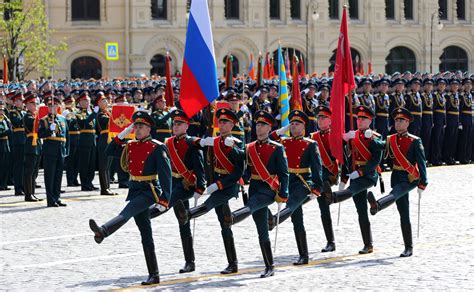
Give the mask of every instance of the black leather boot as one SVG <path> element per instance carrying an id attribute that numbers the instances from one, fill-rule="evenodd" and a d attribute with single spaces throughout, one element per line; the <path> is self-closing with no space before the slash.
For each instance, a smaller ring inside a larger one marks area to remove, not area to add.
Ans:
<path id="1" fill-rule="evenodd" d="M 366 224 L 361 224 L 359 221 L 359 223 L 364 244 L 364 245 L 363 249 L 359 251 L 359 254 L 366 254 L 371 253 L 373 252 L 372 237 L 371 231 L 370 222 Z"/>
<path id="2" fill-rule="evenodd" d="M 272 213 L 270 209 L 268 208 L 267 207 L 267 211 L 268 225 L 269 231 L 273 230 L 276 225 L 276 221 L 274 221 L 275 217 Z"/>
<path id="3" fill-rule="evenodd" d="M 224 220 L 223 224 L 225 227 L 229 227 L 240 222 L 246 218 L 251 215 L 251 209 L 248 207 L 244 207 L 242 208 L 237 210 L 229 214 L 230 209 L 224 208 Z"/>
<path id="4" fill-rule="evenodd" d="M 403 240 L 404 240 L 405 250 L 400 255 L 400 257 L 408 257 L 412 256 L 413 252 L 412 233 L 412 231 L 411 224 L 403 224 L 401 225 Z"/>
<path id="5" fill-rule="evenodd" d="M 150 247 L 143 248 L 144 250 L 145 258 L 149 275 L 147 280 L 142 282 L 141 284 L 144 285 L 148 285 L 159 284 L 160 282 L 158 266 L 155 252 L 154 247 L 154 246 Z"/>
<path id="6" fill-rule="evenodd" d="M 36 202 L 39 200 L 34 197 L 34 185 L 33 178 L 30 176 L 25 176 L 24 179 L 24 183 L 23 188 L 24 186 L 25 201 L 28 202 Z"/>
<path id="7" fill-rule="evenodd" d="M 226 237 L 224 238 L 223 238 L 226 255 L 228 261 L 228 265 L 225 269 L 221 271 L 221 274 L 228 274 L 237 273 L 238 271 L 238 264 L 235 247 L 234 241 L 233 237 Z"/>
<path id="8" fill-rule="evenodd" d="M 195 270 L 195 262 L 194 264 L 195 259 L 193 247 L 193 240 L 192 236 L 188 236 L 188 237 L 181 238 L 184 255 L 185 261 L 185 265 L 181 270 L 180 268 L 179 273 L 187 273 L 191 272 Z"/>
<path id="9" fill-rule="evenodd" d="M 205 205 L 203 204 L 187 210 L 182 201 L 181 200 L 176 203 L 175 207 L 177 208 L 178 221 L 180 225 L 184 225 L 188 223 L 192 218 L 196 218 L 201 216 L 205 214 L 209 211 Z"/>
<path id="10" fill-rule="evenodd" d="M 321 194 L 325 199 L 328 205 L 334 203 L 334 199 L 333 192 L 332 192 L 330 183 L 328 181 L 324 181 L 322 190 Z"/>
<path id="11" fill-rule="evenodd" d="M 260 277 L 263 278 L 269 277 L 274 275 L 274 266 L 273 257 L 271 249 L 271 244 L 270 240 L 266 241 L 260 241 L 260 246 L 263 257 L 265 264 L 265 270 L 262 272 Z"/>
<path id="12" fill-rule="evenodd" d="M 280 224 L 289 218 L 292 214 L 291 209 L 290 209 L 286 207 L 280 211 L 280 214 L 278 223 Z M 271 220 L 273 224 L 270 226 L 269 224 L 269 231 L 273 230 L 276 226 L 278 218 L 277 217 L 278 214 L 276 214 L 272 217 L 274 218 Z"/>
<path id="13" fill-rule="evenodd" d="M 348 189 L 344 189 L 344 190 L 334 192 L 333 195 L 334 199 L 334 203 L 339 203 L 348 199 L 352 197 L 353 195 L 352 191 Z"/>
<path id="14" fill-rule="evenodd" d="M 377 214 L 380 211 L 386 208 L 391 205 L 395 202 L 395 198 L 394 195 L 390 194 L 381 198 L 377 201 L 375 201 L 375 198 L 372 192 L 368 192 L 368 199 L 370 206 L 370 213 L 373 215 Z"/>
<path id="15" fill-rule="evenodd" d="M 336 250 L 334 236 L 334 234 L 331 220 L 322 220 L 323 227 L 327 241 L 327 246 L 320 251 L 324 253 L 327 252 L 332 252 Z"/>
<path id="16" fill-rule="evenodd" d="M 170 209 L 167 209 L 164 211 L 163 212 L 159 210 L 155 206 L 157 205 L 153 205 L 149 207 L 150 220 L 151 219 L 155 218 L 159 216 L 160 216 L 168 211 Z M 176 213 L 177 211 L 175 210 L 175 214 Z"/>
<path id="17" fill-rule="evenodd" d="M 305 231 L 301 232 L 295 232 L 295 237 L 299 253 L 299 260 L 293 263 L 295 265 L 304 265 L 308 264 L 309 259 L 308 250 L 307 244 L 306 233 Z"/>
<path id="18" fill-rule="evenodd" d="M 90 219 L 89 222 L 90 229 L 94 232 L 94 239 L 99 245 L 104 239 L 104 238 L 109 236 L 119 229 L 121 227 L 127 222 L 123 216 L 122 215 L 118 215 L 107 222 L 103 225 L 99 227 L 93 219 Z"/>

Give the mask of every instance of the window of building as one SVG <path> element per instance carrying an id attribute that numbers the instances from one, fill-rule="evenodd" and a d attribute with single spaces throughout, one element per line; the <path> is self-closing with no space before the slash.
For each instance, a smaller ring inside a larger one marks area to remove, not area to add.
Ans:
<path id="1" fill-rule="evenodd" d="M 291 8 L 291 18 L 294 19 L 301 19 L 301 1 L 299 0 L 291 0 L 290 4 Z"/>
<path id="2" fill-rule="evenodd" d="M 280 19 L 280 1 L 278 0 L 269 0 L 270 18 L 271 19 Z"/>
<path id="3" fill-rule="evenodd" d="M 165 76 L 166 72 L 166 62 L 165 55 L 161 54 L 157 54 L 153 56 L 153 57 L 150 61 L 150 65 L 151 63 L 152 67 L 150 71 L 150 76 L 152 75 Z"/>
<path id="4" fill-rule="evenodd" d="M 72 20 L 84 21 L 91 20 L 100 20 L 100 0 L 72 0 L 72 6 L 71 4 L 72 14 Z"/>
<path id="5" fill-rule="evenodd" d="M 411 0 L 404 0 L 404 15 L 406 20 L 412 20 L 414 19 L 413 8 L 413 1 Z"/>
<path id="6" fill-rule="evenodd" d="M 464 20 L 466 19 L 466 15 L 465 10 L 466 10 L 465 5 L 465 0 L 457 0 L 457 18 L 460 20 Z"/>
<path id="7" fill-rule="evenodd" d="M 359 19 L 359 13 L 358 0 L 349 0 L 349 15 L 350 19 Z"/>
<path id="8" fill-rule="evenodd" d="M 238 58 L 234 55 L 232 55 L 232 72 L 233 77 L 237 77 L 235 76 L 240 73 L 239 68 L 239 62 Z M 226 55 L 223 59 L 224 68 L 223 69 L 223 76 L 227 76 L 226 74 L 226 70 L 227 60 L 228 56 Z"/>
<path id="9" fill-rule="evenodd" d="M 86 56 L 80 57 L 75 59 L 71 64 L 70 69 L 71 67 L 71 78 L 73 79 L 77 78 L 84 79 L 89 79 L 91 78 L 98 79 L 102 78 L 102 67 L 100 61 L 93 57 Z"/>
<path id="10" fill-rule="evenodd" d="M 443 72 L 446 71 L 458 71 L 456 70 L 467 71 L 468 69 L 468 59 L 467 54 L 465 50 L 457 46 L 449 46 L 444 49 L 442 54 L 440 58 L 441 62 L 439 68 L 439 70 Z"/>
<path id="11" fill-rule="evenodd" d="M 361 62 L 361 56 L 359 52 L 355 49 L 351 48 L 351 53 L 353 69 L 354 73 L 358 72 L 362 63 Z M 336 60 L 336 53 L 337 49 L 335 49 L 330 59 L 330 65 L 328 69 L 329 72 L 334 72 Z"/>
<path id="12" fill-rule="evenodd" d="M 448 0 L 438 0 L 439 9 L 440 19 L 445 20 L 447 20 L 448 12 Z"/>
<path id="13" fill-rule="evenodd" d="M 238 0 L 225 0 L 225 18 L 228 19 L 239 19 L 240 1 Z"/>
<path id="14" fill-rule="evenodd" d="M 329 0 L 329 18 L 332 19 L 339 19 L 339 0 Z"/>
<path id="15" fill-rule="evenodd" d="M 152 0 L 151 5 L 151 9 L 152 19 L 157 20 L 166 20 L 167 18 L 167 0 Z"/>
<path id="16" fill-rule="evenodd" d="M 386 58 L 386 67 L 385 69 L 386 73 L 391 74 L 395 72 L 406 72 L 404 71 L 416 72 L 416 58 L 414 52 L 408 48 L 403 46 L 399 46 L 391 49 L 389 54 Z"/>
<path id="17" fill-rule="evenodd" d="M 385 7 L 386 19 L 392 20 L 395 19 L 395 0 L 385 0 Z"/>

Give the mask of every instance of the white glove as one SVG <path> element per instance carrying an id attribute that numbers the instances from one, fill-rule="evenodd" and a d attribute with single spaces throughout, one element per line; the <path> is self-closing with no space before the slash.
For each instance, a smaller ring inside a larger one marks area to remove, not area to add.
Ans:
<path id="1" fill-rule="evenodd" d="M 279 114 L 274 118 L 277 120 L 281 120 L 281 115 Z"/>
<path id="2" fill-rule="evenodd" d="M 463 130 L 463 126 L 460 124 L 458 127 L 459 130 Z"/>
<path id="3" fill-rule="evenodd" d="M 137 110 L 140 111 L 146 111 L 146 109 L 142 106 L 140 105 Z"/>
<path id="4" fill-rule="evenodd" d="M 280 136 L 286 133 L 289 129 L 290 125 L 286 125 L 288 126 L 285 126 L 276 130 L 276 134 L 279 136 Z"/>
<path id="5" fill-rule="evenodd" d="M 311 193 L 307 196 L 312 200 L 319 198 L 318 197 L 316 194 L 312 193 Z"/>
<path id="6" fill-rule="evenodd" d="M 170 108 L 169 111 L 170 113 L 176 110 L 177 108 L 174 106 Z"/>
<path id="7" fill-rule="evenodd" d="M 214 144 L 214 137 L 205 137 L 207 138 L 202 138 L 199 142 L 201 147 L 209 146 L 213 146 Z"/>
<path id="8" fill-rule="evenodd" d="M 95 106 L 93 110 L 95 113 L 98 113 L 100 109 L 98 106 Z"/>
<path id="9" fill-rule="evenodd" d="M 167 208 L 166 207 L 159 204 L 156 204 L 156 209 L 157 209 L 161 212 L 167 211 L 166 210 Z"/>
<path id="10" fill-rule="evenodd" d="M 419 188 L 417 188 L 417 192 L 419 196 L 420 200 L 421 199 L 422 193 L 425 191 L 423 189 Z"/>
<path id="11" fill-rule="evenodd" d="M 131 124 L 121 132 L 116 136 L 121 140 L 123 139 L 132 131 L 134 123 L 133 125 L 133 123 Z"/>
<path id="12" fill-rule="evenodd" d="M 249 111 L 247 106 L 246 105 L 242 105 L 240 108 L 240 111 L 244 112 L 248 112 Z"/>
<path id="13" fill-rule="evenodd" d="M 352 130 L 348 132 L 343 134 L 343 138 L 346 142 L 347 141 L 351 139 L 354 139 L 355 137 L 355 132 L 356 131 Z"/>
<path id="14" fill-rule="evenodd" d="M 309 88 L 307 88 L 302 91 L 303 94 L 307 94 L 309 92 Z"/>
<path id="15" fill-rule="evenodd" d="M 357 171 L 353 171 L 348 177 L 350 178 L 348 179 L 354 180 L 352 179 L 356 179 L 361 176 L 359 174 Z"/>
<path id="16" fill-rule="evenodd" d="M 70 114 L 70 111 L 66 109 L 66 111 L 65 109 L 62 113 L 62 115 L 65 117 Z"/>
<path id="17" fill-rule="evenodd" d="M 341 191 L 345 189 L 346 185 L 347 184 L 341 181 L 338 186 L 338 190 Z"/>
<path id="18" fill-rule="evenodd" d="M 367 129 L 364 134 L 366 138 L 368 138 L 372 137 L 373 133 L 373 131 L 369 129 Z"/>
<path id="19" fill-rule="evenodd" d="M 199 192 L 194 192 L 193 196 L 196 201 L 201 197 L 201 194 L 197 193 Z"/>
<path id="20" fill-rule="evenodd" d="M 233 147 L 235 144 L 236 143 L 242 142 L 240 140 L 234 137 L 226 137 L 224 142 L 225 146 Z"/>
<path id="21" fill-rule="evenodd" d="M 216 183 L 214 183 L 210 185 L 205 189 L 203 194 L 211 195 L 214 192 L 218 190 L 218 187 Z"/>
<path id="22" fill-rule="evenodd" d="M 55 131 L 56 129 L 56 125 L 57 124 L 54 123 L 50 124 L 50 129 L 51 131 Z"/>

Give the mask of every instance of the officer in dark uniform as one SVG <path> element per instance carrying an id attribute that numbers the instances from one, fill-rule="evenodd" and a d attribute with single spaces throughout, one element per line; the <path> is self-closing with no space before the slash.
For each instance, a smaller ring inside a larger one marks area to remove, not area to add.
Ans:
<path id="1" fill-rule="evenodd" d="M 445 92 L 447 81 L 442 78 L 438 78 L 436 81 L 437 90 L 434 92 L 433 109 L 433 124 L 434 124 L 430 141 L 431 140 L 430 161 L 434 166 L 438 166 L 442 165 L 442 149 L 444 142 L 444 137 L 446 122 L 446 92 Z"/>
<path id="2" fill-rule="evenodd" d="M 268 232 L 268 214 L 267 207 L 274 202 L 281 203 L 287 202 L 288 198 L 288 184 L 289 180 L 288 167 L 288 163 L 283 146 L 273 141 L 269 140 L 269 134 L 273 126 L 276 122 L 272 115 L 264 111 L 259 111 L 255 113 L 254 120 L 257 126 L 256 127 L 257 140 L 247 145 L 246 150 L 247 162 L 251 170 L 251 177 L 249 189 L 249 200 L 246 206 L 231 213 L 229 212 L 224 215 L 225 223 L 230 226 L 238 223 L 251 215 L 255 222 L 259 238 L 259 242 L 266 269 L 261 274 L 262 279 L 274 275 L 274 263 L 271 248 L 271 244 Z"/>
<path id="3" fill-rule="evenodd" d="M 42 138 L 44 142 L 43 147 L 44 167 L 44 176 L 47 199 L 47 206 L 50 207 L 66 206 L 66 204 L 61 202 L 60 197 L 62 177 L 63 176 L 64 160 L 68 154 L 69 148 L 69 142 L 68 125 L 66 120 L 62 115 L 56 114 L 59 107 L 60 101 L 57 97 L 45 99 L 48 105 L 49 114 L 40 120 L 38 134 L 39 138 Z"/>
<path id="4" fill-rule="evenodd" d="M 119 195 L 111 191 L 110 190 L 110 179 L 108 167 L 108 156 L 106 153 L 106 149 L 108 144 L 109 136 L 109 121 L 111 117 L 111 113 L 109 111 L 109 106 L 104 94 L 101 90 L 96 95 L 95 105 L 99 107 L 99 110 L 97 114 L 97 127 L 99 132 L 99 136 L 97 148 L 98 152 L 98 164 L 100 187 L 100 191 L 101 195 Z"/>
<path id="5" fill-rule="evenodd" d="M 130 185 L 127 199 L 128 203 L 118 216 L 114 217 L 102 226 L 98 226 L 94 220 L 90 218 L 89 225 L 94 234 L 94 240 L 99 243 L 123 226 L 130 218 L 134 218 L 140 232 L 144 252 L 149 275 L 148 279 L 141 284 L 144 285 L 158 284 L 160 280 L 151 226 L 149 207 L 156 203 L 160 212 L 164 212 L 168 207 L 168 203 L 170 199 L 172 186 L 171 177 L 171 169 L 168 152 L 164 144 L 151 138 L 150 133 L 154 122 L 150 115 L 143 111 L 137 111 L 132 118 L 134 123 L 122 131 L 109 145 L 107 149 L 107 155 L 120 156 L 122 168 L 130 173 Z M 125 143 L 124 139 L 131 131 L 134 127 L 136 139 Z"/>
<path id="6" fill-rule="evenodd" d="M 371 78 L 363 78 L 360 83 L 362 87 L 363 93 L 358 95 L 358 98 L 361 105 L 369 108 L 373 111 L 375 112 L 376 105 L 375 104 L 375 99 L 373 95 L 372 94 L 372 90 L 373 82 Z"/>
<path id="7" fill-rule="evenodd" d="M 355 92 L 355 89 L 354 91 L 345 96 L 345 116 L 346 114 L 345 121 L 345 131 L 347 132 L 354 129 L 351 129 L 350 125 L 351 121 L 350 117 L 351 115 L 350 106 L 352 106 L 353 118 L 353 127 L 356 128 L 357 126 L 357 116 L 355 113 L 357 108 L 360 104 L 360 102 L 358 96 Z"/>
<path id="8" fill-rule="evenodd" d="M 232 128 L 238 123 L 238 117 L 232 110 L 223 108 L 217 111 L 217 117 L 220 136 L 216 137 L 209 137 L 195 141 L 202 147 L 208 146 L 213 148 L 213 183 L 208 186 L 203 194 L 211 195 L 203 204 L 188 210 L 180 200 L 175 207 L 178 212 L 178 220 L 181 225 L 186 225 L 192 218 L 196 218 L 205 214 L 214 208 L 221 226 L 221 232 L 228 262 L 228 266 L 220 273 L 225 274 L 237 273 L 238 269 L 238 264 L 232 231 L 230 227 L 224 224 L 224 210 L 229 211 L 228 200 L 232 198 L 237 198 L 239 191 L 239 183 L 244 171 L 244 164 L 245 156 L 242 142 L 231 135 Z"/>
<path id="9" fill-rule="evenodd" d="M 300 265 L 307 264 L 309 259 L 305 228 L 304 226 L 302 205 L 310 200 L 314 197 L 319 197 L 322 187 L 322 171 L 320 155 L 316 142 L 310 139 L 304 137 L 306 125 L 309 121 L 305 113 L 299 110 L 295 110 L 289 113 L 290 125 L 273 132 L 271 138 L 284 146 L 288 161 L 289 183 L 289 198 L 284 209 L 281 210 L 279 220 L 275 214 L 269 221 L 270 223 L 269 230 L 273 229 L 277 222 L 282 223 L 291 216 L 297 245 L 299 253 L 299 259 L 293 265 Z M 287 138 L 278 136 L 285 134 L 289 128 L 291 137 Z"/>
<path id="10" fill-rule="evenodd" d="M 166 100 L 164 95 L 159 95 L 154 102 L 154 109 L 151 115 L 154 121 L 155 125 L 155 132 L 153 135 L 153 137 L 163 143 L 167 137 L 168 139 L 171 135 L 171 116 L 170 112 L 166 110 Z"/>
<path id="11" fill-rule="evenodd" d="M 469 77 L 462 80 L 463 86 L 463 90 L 460 97 L 460 126 L 459 141 L 458 146 L 457 155 L 461 164 L 469 164 L 471 157 L 472 145 L 474 137 L 473 133 L 474 131 L 473 127 L 474 123 L 473 106 L 473 95 L 471 91 L 472 89 L 472 81 Z"/>
<path id="12" fill-rule="evenodd" d="M 36 95 L 28 91 L 24 96 L 25 98 L 24 103 L 26 106 L 27 111 L 23 118 L 26 137 L 25 146 L 24 174 L 23 181 L 23 186 L 25 194 L 25 201 L 33 202 L 38 201 L 35 195 L 36 178 L 38 174 L 41 154 L 42 143 L 38 136 L 37 129 L 35 129 L 35 121 L 38 115 L 36 103 L 37 99 Z"/>
<path id="13" fill-rule="evenodd" d="M 190 122 L 190 120 L 182 110 L 171 111 L 173 136 L 164 140 L 170 154 L 171 166 L 173 179 L 172 184 L 173 188 L 169 207 L 174 207 L 179 200 L 183 201 L 185 208 L 189 210 L 189 199 L 194 196 L 196 202 L 203 192 L 205 188 L 205 178 L 203 153 L 195 144 L 198 138 L 186 135 Z M 180 225 L 180 234 L 185 260 L 185 266 L 178 271 L 181 273 L 187 273 L 195 270 L 193 240 L 189 221 L 184 225 Z M 150 209 L 150 217 L 154 218 L 164 213 L 152 206 Z M 178 208 L 174 208 L 176 216 L 178 217 Z"/>
<path id="14" fill-rule="evenodd" d="M 302 104 L 302 108 L 305 114 L 308 116 L 309 122 L 306 129 L 305 133 L 309 135 L 309 133 L 311 133 L 317 130 L 317 126 L 315 113 L 314 111 L 317 105 L 317 101 L 315 96 L 317 88 L 315 84 L 313 83 L 309 83 L 306 89 L 307 89 L 307 93 L 303 95 L 303 97 L 301 100 Z"/>
<path id="15" fill-rule="evenodd" d="M 330 86 L 326 81 L 319 86 L 319 94 L 317 97 L 317 106 L 321 106 L 320 105 L 324 106 L 329 107 L 330 103 L 330 92 L 331 88 Z M 316 115 L 316 113 L 313 114 Z"/>
<path id="16" fill-rule="evenodd" d="M 79 125 L 77 121 L 76 115 L 78 111 L 75 107 L 75 100 L 72 94 L 66 96 L 64 100 L 65 108 L 63 115 L 66 119 L 68 124 L 69 134 L 69 138 L 70 150 L 68 155 L 65 160 L 65 166 L 67 182 L 67 186 L 81 186 L 77 179 L 78 175 L 79 166 L 78 143 L 79 145 L 80 130 Z"/>
<path id="17" fill-rule="evenodd" d="M 358 130 L 346 133 L 343 138 L 350 143 L 352 160 L 351 166 L 353 171 L 347 176 L 351 181 L 349 188 L 333 192 L 331 190 L 329 184 L 325 184 L 323 192 L 329 204 L 341 202 L 352 197 L 357 208 L 359 223 L 364 244 L 364 248 L 358 252 L 361 254 L 373 253 L 372 237 L 370 223 L 367 210 L 367 189 L 376 185 L 380 173 L 379 165 L 381 161 L 383 151 L 386 143 L 381 139 L 379 134 L 370 130 L 369 127 L 375 115 L 371 109 L 360 105 L 357 110 L 358 122 Z"/>
<path id="18" fill-rule="evenodd" d="M 12 125 L 12 133 L 10 143 L 11 148 L 12 152 L 12 173 L 14 181 L 15 196 L 24 196 L 23 182 L 24 170 L 24 149 L 26 138 L 23 120 L 24 115 L 27 114 L 23 110 L 23 95 L 21 91 L 19 91 L 14 94 L 12 98 L 13 105 L 13 109 L 9 113 L 9 119 Z"/>
<path id="19" fill-rule="evenodd" d="M 371 206 L 370 211 L 372 215 L 386 208 L 395 202 L 400 215 L 401 227 L 405 248 L 400 257 L 407 257 L 411 256 L 413 251 L 412 232 L 409 210 L 409 192 L 417 187 L 419 196 L 422 194 L 428 183 L 427 178 L 425 152 L 420 138 L 408 133 L 409 122 L 413 121 L 413 116 L 411 112 L 404 108 L 398 108 L 392 115 L 395 121 L 395 129 L 397 133 L 388 137 L 387 142 L 387 153 L 393 161 L 393 170 L 391 176 L 391 185 L 392 189 L 389 194 L 381 198 L 377 202 L 371 191 L 368 195 L 368 200 Z"/>
<path id="20" fill-rule="evenodd" d="M 233 137 L 237 138 L 245 144 L 245 135 L 243 117 L 245 113 L 242 111 L 240 106 L 241 100 L 241 96 L 233 90 L 228 90 L 225 99 L 230 105 L 232 111 L 234 111 L 239 119 L 238 123 L 234 126 L 231 133 Z"/>
<path id="21" fill-rule="evenodd" d="M 11 133 L 11 125 L 6 113 L 5 104 L 0 100 L 0 165 L 4 166 L 7 165 L 7 161 L 8 155 L 10 151 L 9 140 L 9 136 Z M 7 167 L 0 167 L 0 191 L 7 190 L 7 173 L 8 175 Z"/>
<path id="22" fill-rule="evenodd" d="M 96 117 L 100 107 L 95 106 L 93 111 L 91 111 L 90 104 L 90 98 L 87 91 L 83 91 L 80 95 L 78 99 L 81 109 L 80 113 L 76 114 L 77 121 L 80 129 L 80 135 L 78 147 L 79 161 L 79 171 L 81 183 L 81 191 L 92 191 L 99 189 L 92 184 L 95 173 L 96 149 L 96 140 L 95 136 L 96 130 Z"/>
<path id="23" fill-rule="evenodd" d="M 459 80 L 454 78 L 449 81 L 450 87 L 450 91 L 446 95 L 446 125 L 444 138 L 443 153 L 443 160 L 446 164 L 451 165 L 455 165 L 455 153 L 457 146 L 458 132 L 459 122 L 460 100 L 459 91 L 458 93 L 459 85 Z"/>
<path id="24" fill-rule="evenodd" d="M 433 85 L 434 83 L 432 79 L 428 78 L 423 81 L 423 92 L 421 95 L 423 111 L 422 112 L 422 121 L 421 132 L 420 137 L 423 143 L 426 158 L 429 157 L 430 151 L 431 139 L 431 135 L 433 127 L 433 104 L 434 100 L 433 91 Z"/>
<path id="25" fill-rule="evenodd" d="M 376 115 L 375 120 L 375 129 L 384 139 L 387 137 L 389 130 L 388 131 L 389 121 L 389 112 L 390 103 L 389 105 L 390 99 L 388 93 L 390 82 L 389 78 L 383 78 L 377 82 L 377 84 L 379 89 L 379 93 L 375 97 L 375 111 Z"/>
<path id="26" fill-rule="evenodd" d="M 396 78 L 392 83 L 392 87 L 395 87 L 394 92 L 388 97 L 390 98 L 389 105 L 389 113 L 392 113 L 395 109 L 400 107 L 404 107 L 406 102 L 405 101 L 404 91 L 405 87 L 405 80 L 400 78 Z M 389 117 L 389 132 L 393 134 L 395 130 L 393 129 L 394 123 L 393 117 Z"/>
<path id="27" fill-rule="evenodd" d="M 409 83 L 410 90 L 405 96 L 405 103 L 404 107 L 410 111 L 413 115 L 414 119 L 412 123 L 410 123 L 410 127 L 409 132 L 416 136 L 420 136 L 421 129 L 422 123 L 422 116 L 423 106 L 422 99 L 420 95 L 419 90 L 421 85 L 421 81 L 417 78 L 412 78 Z"/>

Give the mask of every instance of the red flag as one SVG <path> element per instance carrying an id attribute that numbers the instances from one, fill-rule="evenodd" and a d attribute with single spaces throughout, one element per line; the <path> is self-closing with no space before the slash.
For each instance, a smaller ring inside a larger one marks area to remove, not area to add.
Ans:
<path id="1" fill-rule="evenodd" d="M 171 79 L 170 65 L 171 57 L 170 57 L 168 52 L 167 51 L 166 58 L 166 90 L 165 95 L 166 101 L 166 105 L 170 107 L 174 106 L 174 93 L 172 84 Z"/>
<path id="2" fill-rule="evenodd" d="M 361 75 L 365 75 L 364 66 L 364 65 L 362 61 L 359 61 L 359 71 Z"/>
<path id="3" fill-rule="evenodd" d="M 296 55 L 294 55 L 292 61 L 293 72 L 292 81 L 293 82 L 290 102 L 290 106 L 291 110 L 302 110 L 302 105 L 300 89 L 299 85 L 298 68 L 298 59 Z"/>
<path id="4" fill-rule="evenodd" d="M 339 162 L 343 163 L 343 143 L 342 136 L 344 132 L 345 124 L 345 98 L 355 86 L 354 75 L 353 71 L 352 60 L 348 35 L 347 16 L 347 9 L 344 9 L 340 27 L 340 33 L 338 41 L 338 47 L 336 53 L 336 61 L 333 84 L 332 86 L 330 107 L 332 112 L 332 126 L 330 135 L 330 146 L 333 155 Z M 352 107 L 350 102 L 350 112 L 352 112 Z"/>
<path id="5" fill-rule="evenodd" d="M 372 66 L 371 62 L 369 60 L 368 65 L 368 74 L 372 74 L 373 73 Z"/>
<path id="6" fill-rule="evenodd" d="M 5 55 L 3 57 L 3 83 L 6 84 L 8 83 L 8 61 Z"/>
<path id="7" fill-rule="evenodd" d="M 250 63 L 248 72 L 248 76 L 253 80 L 255 80 L 256 76 L 255 78 L 255 69 L 253 59 L 253 55 L 251 52 L 250 57 Z"/>
<path id="8" fill-rule="evenodd" d="M 225 79 L 225 86 L 226 88 L 233 87 L 233 70 L 232 65 L 233 61 L 233 57 L 232 55 L 228 55 L 226 61 L 226 71 L 225 69 L 226 74 Z"/>
<path id="9" fill-rule="evenodd" d="M 263 79 L 270 79 L 270 74 L 271 74 L 270 70 L 271 66 L 269 55 L 269 54 L 267 51 L 265 58 L 264 70 Z"/>
<path id="10" fill-rule="evenodd" d="M 270 77 L 270 79 L 274 77 L 275 75 L 275 71 L 274 69 L 275 65 L 274 61 L 275 61 L 273 57 L 271 59 L 271 63 L 269 67 Z"/>
<path id="11" fill-rule="evenodd" d="M 300 74 L 299 72 L 300 77 L 304 77 L 306 74 L 305 70 L 305 66 L 303 58 L 300 55 Z"/>

